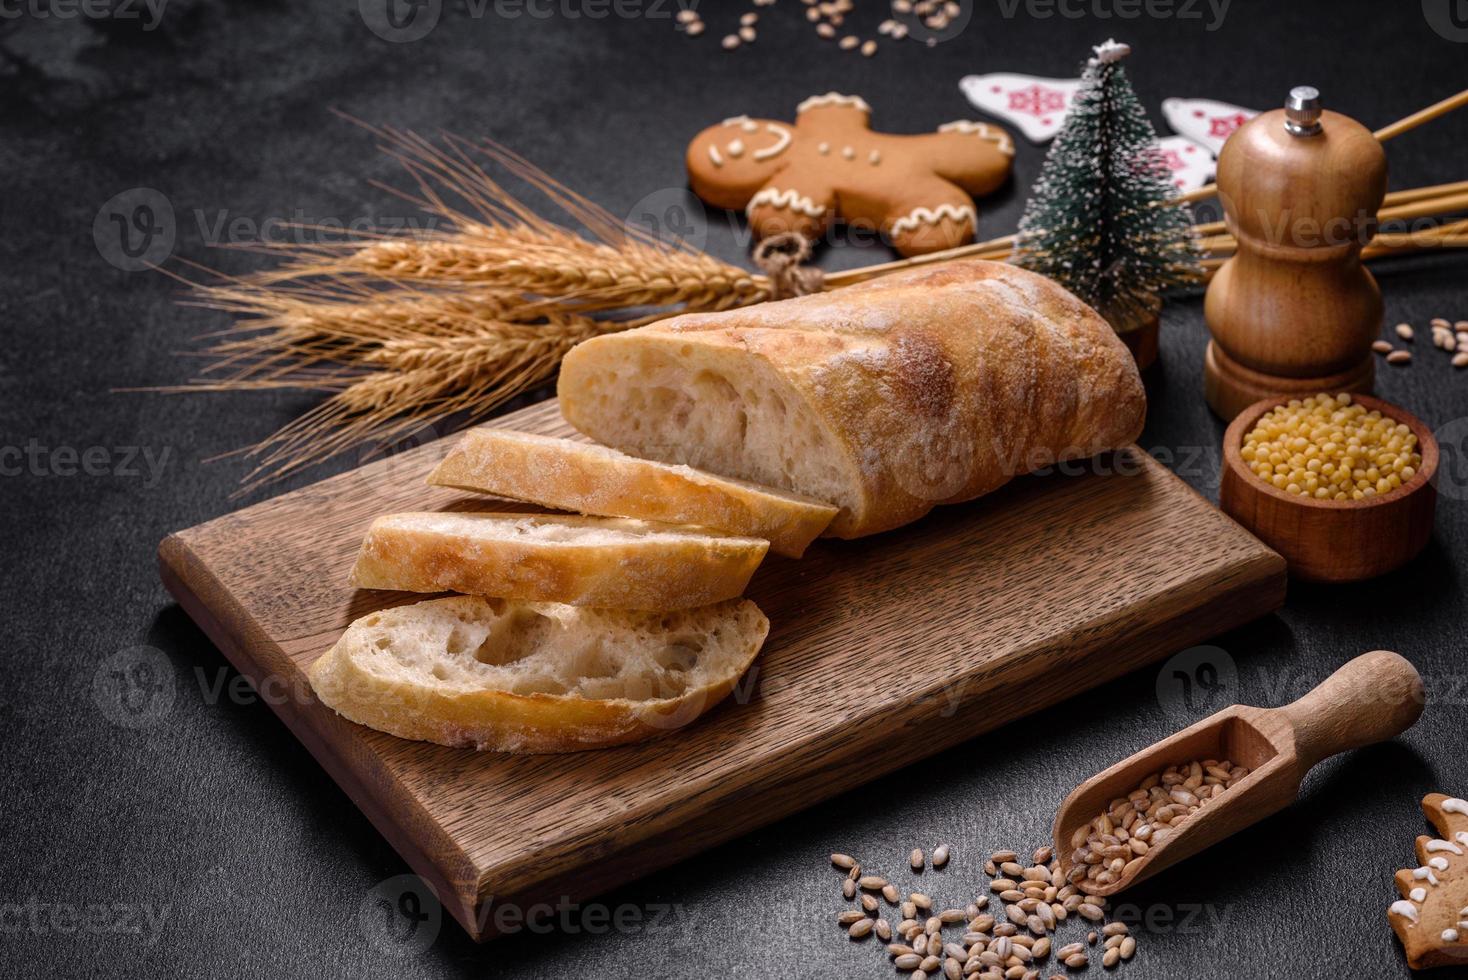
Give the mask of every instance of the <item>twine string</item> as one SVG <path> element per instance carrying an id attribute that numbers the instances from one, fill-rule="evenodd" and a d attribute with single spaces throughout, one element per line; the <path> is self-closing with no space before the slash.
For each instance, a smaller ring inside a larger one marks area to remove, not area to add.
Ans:
<path id="1" fill-rule="evenodd" d="M 769 278 L 772 298 L 778 300 L 821 292 L 824 288 L 824 274 L 820 269 L 806 265 L 812 254 L 812 240 L 797 232 L 784 232 L 762 239 L 754 248 L 752 258 L 757 267 Z"/>

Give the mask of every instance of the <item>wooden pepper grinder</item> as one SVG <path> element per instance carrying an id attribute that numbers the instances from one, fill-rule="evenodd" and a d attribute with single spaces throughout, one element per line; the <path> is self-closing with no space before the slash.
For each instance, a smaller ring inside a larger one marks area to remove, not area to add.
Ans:
<path id="1" fill-rule="evenodd" d="M 1349 117 L 1321 109 L 1318 91 L 1309 87 L 1293 88 L 1284 109 L 1264 113 L 1244 125 L 1225 143 L 1219 160 L 1217 182 L 1228 228 L 1238 241 L 1237 253 L 1222 265 L 1206 292 L 1205 317 L 1212 336 L 1205 358 L 1205 396 L 1215 412 L 1228 421 L 1253 402 L 1269 396 L 1371 390 L 1375 373 L 1371 344 L 1379 336 L 1384 310 L 1378 284 L 1361 263 L 1361 250 L 1376 232 L 1377 214 L 1385 192 L 1387 164 L 1381 145 L 1369 130 Z"/>

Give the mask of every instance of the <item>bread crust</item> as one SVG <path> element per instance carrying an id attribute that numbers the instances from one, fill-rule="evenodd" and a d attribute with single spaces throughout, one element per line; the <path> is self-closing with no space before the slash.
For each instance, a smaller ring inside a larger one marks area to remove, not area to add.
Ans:
<path id="1" fill-rule="evenodd" d="M 657 458 L 688 461 L 726 476 L 747 476 L 720 459 L 717 447 L 643 444 L 617 409 L 590 397 L 611 364 L 655 359 L 661 366 L 686 361 L 688 371 L 724 372 L 734 389 L 747 378 L 777 378 L 817 422 L 843 483 L 840 513 L 826 533 L 848 538 L 884 531 L 918 519 L 938 504 L 965 501 L 995 490 L 1013 477 L 1061 461 L 1088 457 L 1135 441 L 1144 423 L 1146 398 L 1134 361 L 1108 324 L 1085 304 L 1048 278 L 1002 263 L 963 259 L 919 268 L 826 293 L 718 313 L 679 316 L 631 331 L 592 338 L 575 347 L 564 360 L 559 383 L 560 406 L 567 421 L 598 442 Z M 784 486 L 808 494 L 809 487 Z"/>
<path id="2" fill-rule="evenodd" d="M 718 677 L 672 697 L 641 700 L 622 698 L 593 699 L 568 695 L 537 693 L 521 694 L 487 688 L 465 690 L 400 676 L 374 663 L 372 641 L 381 629 L 380 620 L 402 620 L 386 627 L 403 630 L 420 607 L 455 605 L 471 608 L 485 601 L 470 596 L 427 601 L 372 614 L 351 624 L 335 645 L 308 668 L 308 678 L 319 700 L 348 719 L 395 736 L 454 747 L 520 753 L 559 753 L 622 745 L 664 735 L 685 727 L 727 697 L 759 652 L 768 633 L 769 621 L 752 601 L 732 600 L 693 612 L 709 622 L 723 624 L 738 637 L 727 670 Z M 654 620 L 655 616 L 631 612 L 618 614 L 631 621 Z M 588 617 L 605 617 L 605 611 L 577 610 Z"/>
<path id="3" fill-rule="evenodd" d="M 711 527 L 732 533 L 767 539 L 775 552 L 797 559 L 837 514 L 838 507 L 744 481 L 724 478 L 689 468 L 629 456 L 610 448 L 559 438 L 485 427 L 468 431 L 428 478 L 428 483 L 496 495 L 578 513 Z"/>
<path id="4" fill-rule="evenodd" d="M 365 538 L 350 580 L 355 587 L 431 593 L 450 591 L 465 594 L 608 608 L 666 611 L 705 605 L 739 596 L 769 548 L 765 540 L 624 519 L 500 513 L 428 513 L 389 514 L 375 519 Z"/>

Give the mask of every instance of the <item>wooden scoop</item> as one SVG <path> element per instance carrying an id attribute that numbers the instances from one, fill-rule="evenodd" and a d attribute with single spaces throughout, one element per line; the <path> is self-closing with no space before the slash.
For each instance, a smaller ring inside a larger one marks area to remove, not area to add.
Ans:
<path id="1" fill-rule="evenodd" d="M 1083 878 L 1077 886 L 1089 895 L 1108 896 L 1142 880 L 1291 804 L 1306 773 L 1323 758 L 1397 736 L 1416 722 L 1424 707 L 1424 686 L 1414 666 L 1393 651 L 1373 651 L 1352 660 L 1299 700 L 1278 709 L 1233 705 L 1115 765 L 1077 787 L 1061 805 L 1053 825 L 1054 848 L 1065 874 L 1071 870 L 1072 835 L 1108 808 L 1118 797 L 1125 797 L 1147 777 L 1169 767 L 1207 759 L 1227 760 L 1250 769 L 1249 774 L 1220 796 L 1205 803 L 1115 881 L 1102 885 Z"/>

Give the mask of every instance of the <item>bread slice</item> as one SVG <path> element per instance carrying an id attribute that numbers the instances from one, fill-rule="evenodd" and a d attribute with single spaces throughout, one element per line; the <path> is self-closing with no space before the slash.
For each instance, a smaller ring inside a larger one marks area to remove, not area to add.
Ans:
<path id="1" fill-rule="evenodd" d="M 352 584 L 362 588 L 426 592 L 454 591 L 466 594 L 601 607 L 663 611 L 704 605 L 739 596 L 769 547 L 767 540 L 627 519 L 525 514 L 427 512 L 386 515 L 372 522 L 352 574 Z"/>
<path id="2" fill-rule="evenodd" d="M 588 438 L 623 451 L 800 493 L 842 507 L 825 534 L 848 539 L 885 531 L 918 519 L 940 504 L 967 501 L 993 491 L 1020 474 L 1125 446 L 1141 433 L 1147 397 L 1133 358 L 1105 320 L 1053 281 L 1005 263 L 958 260 L 915 268 L 827 292 L 724 311 L 678 315 L 638 328 L 595 336 L 576 345 L 562 361 L 557 385 L 564 419 Z"/>
<path id="3" fill-rule="evenodd" d="M 744 481 L 723 478 L 687 467 L 640 459 L 603 446 L 510 430 L 480 428 L 469 431 L 428 478 L 429 483 L 496 495 L 578 513 L 704 526 L 769 540 L 774 552 L 798 558 L 838 513 L 836 506 Z"/>
<path id="4" fill-rule="evenodd" d="M 672 613 L 655 613 L 453 596 L 375 612 L 351 624 L 335 645 L 309 668 L 309 679 L 318 699 L 350 720 L 404 738 L 475 749 L 530 753 L 563 752 L 639 741 L 684 727 L 728 695 L 758 653 L 770 623 L 753 602 L 739 599 Z"/>

